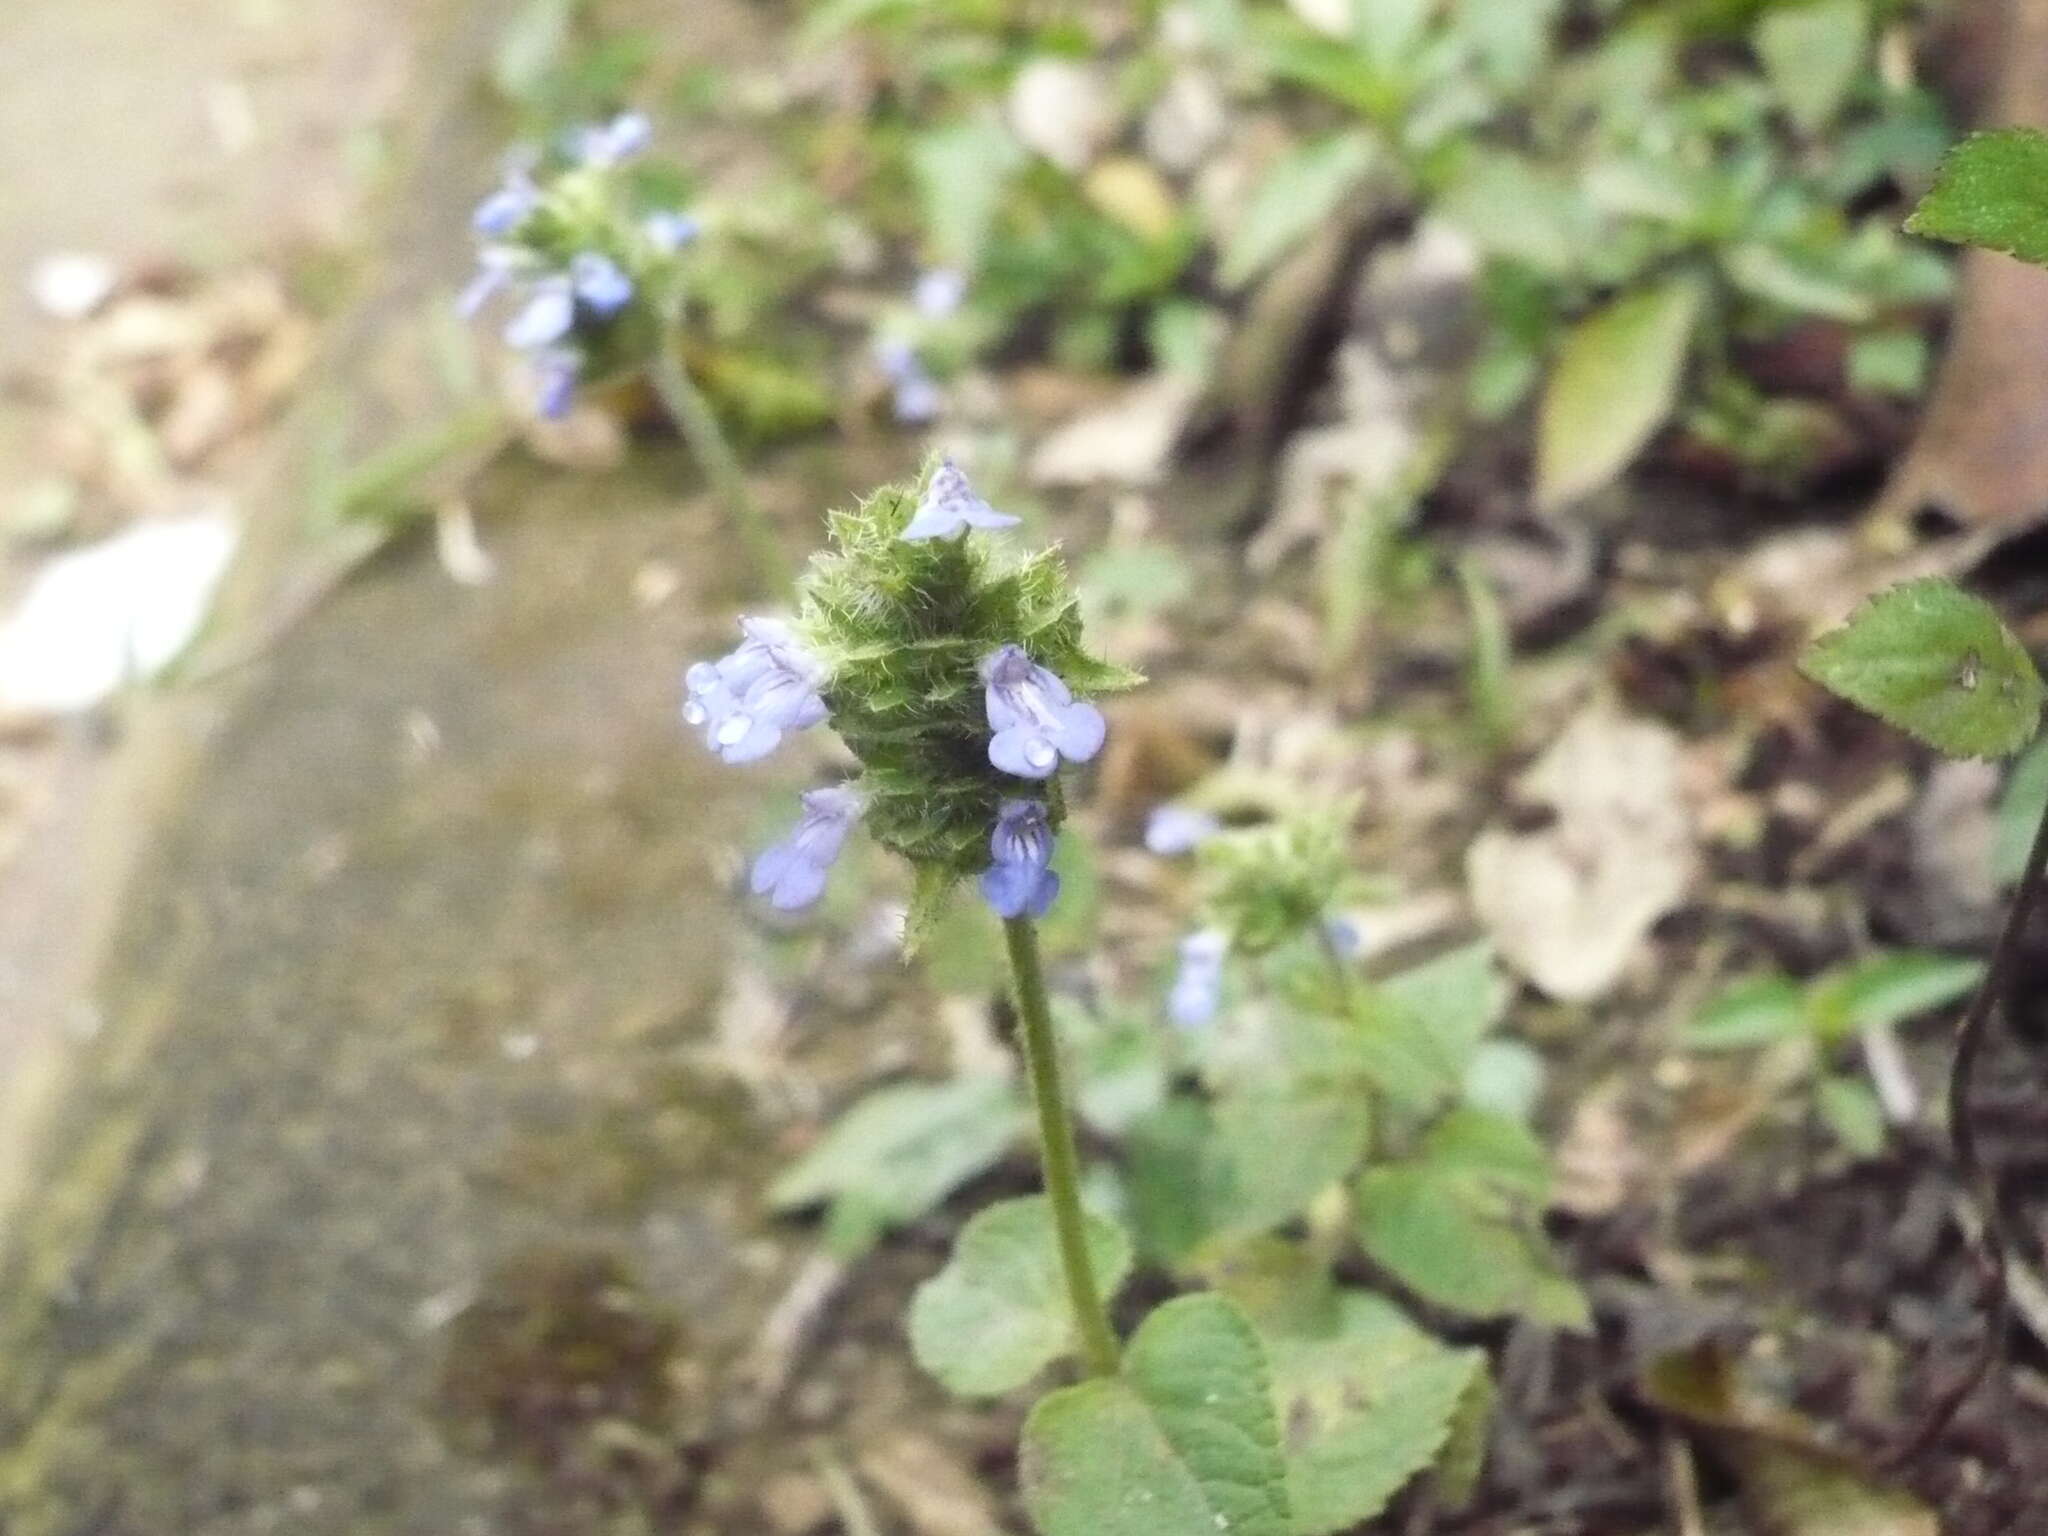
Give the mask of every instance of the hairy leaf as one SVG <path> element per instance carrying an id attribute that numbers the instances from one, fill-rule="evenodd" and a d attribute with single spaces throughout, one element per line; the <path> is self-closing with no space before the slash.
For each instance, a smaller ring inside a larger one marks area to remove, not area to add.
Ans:
<path id="1" fill-rule="evenodd" d="M 1905 226 L 1910 232 L 1949 242 L 1985 247 L 2037 265 L 2048 265 L 2048 135 L 2028 128 L 2010 128 L 1975 134 L 1956 147 L 1944 161 L 1934 187 L 1923 199 Z"/>
<path id="2" fill-rule="evenodd" d="M 1337 1297 L 1326 1327 L 1272 1330 L 1265 1337 L 1272 1368 L 1275 1404 L 1286 1438 L 1288 1486 L 1298 1536 L 1325 1536 L 1374 1517 L 1413 1476 L 1432 1465 L 1451 1437 L 1454 1424 L 1476 1380 L 1485 1374 L 1483 1352 L 1449 1348 L 1415 1325 L 1393 1303 L 1370 1293 L 1350 1290 Z"/>
<path id="3" fill-rule="evenodd" d="M 1076 1349 L 1076 1343 L 1057 1245 L 1051 1205 L 1044 1196 L 1001 1201 L 980 1211 L 964 1226 L 945 1269 L 918 1289 L 909 1314 L 909 1336 L 917 1361 L 952 1391 L 963 1396 L 996 1396 L 1022 1385 L 1053 1360 Z M 1129 1239 L 1111 1223 L 1090 1215 L 1087 1220 L 1087 1246 L 1104 1299 L 1112 1297 L 1129 1273 L 1132 1257 Z"/>
<path id="4" fill-rule="evenodd" d="M 1367 1254 L 1421 1297 L 1447 1309 L 1473 1316 L 1521 1315 L 1546 1324 L 1577 1329 L 1589 1327 L 1590 1316 L 1584 1294 L 1560 1271 L 1544 1240 L 1527 1222 L 1517 1220 L 1457 1173 L 1418 1163 L 1369 1169 L 1357 1186 L 1359 1235 Z"/>
<path id="5" fill-rule="evenodd" d="M 2031 658 L 1989 604 L 1938 577 L 1898 584 L 1866 603 L 1846 624 L 1817 639 L 1802 656 L 1800 666 L 1810 678 L 1949 756 L 2009 756 L 2033 738 L 2038 727 L 2044 688 Z"/>
<path id="6" fill-rule="evenodd" d="M 1237 1306 L 1218 1294 L 1204 1293 L 1171 1300 L 1152 1312 L 1133 1338 L 1118 1378 L 1093 1380 L 1048 1395 L 1034 1408 L 1025 1425 L 1019 1461 L 1026 1505 L 1041 1536 L 1188 1536 L 1213 1532 L 1239 1536 L 1293 1536 L 1287 1481 L 1264 1352 L 1251 1326 Z"/>

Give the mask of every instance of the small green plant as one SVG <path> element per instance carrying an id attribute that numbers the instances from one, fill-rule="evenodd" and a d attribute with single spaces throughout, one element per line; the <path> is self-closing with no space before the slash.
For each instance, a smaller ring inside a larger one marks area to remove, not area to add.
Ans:
<path id="1" fill-rule="evenodd" d="M 1814 1115 L 1852 1156 L 1871 1157 L 1881 1152 L 1886 1140 L 1887 1114 L 1865 1073 L 1840 1065 L 1841 1051 L 1861 1038 L 1887 1032 L 1910 1017 L 1943 1008 L 1967 996 L 1982 977 L 1983 965 L 1973 960 L 1913 951 L 1885 951 L 1801 982 L 1779 972 L 1760 973 L 1732 983 L 1702 1009 L 1685 1029 L 1684 1043 L 1696 1052 L 1723 1052 L 1790 1046 L 1799 1053 L 1795 1066 L 1807 1089 Z"/>
<path id="2" fill-rule="evenodd" d="M 1949 757 L 2011 757 L 2038 736 L 2045 689 L 2030 654 L 1990 605 L 1942 578 L 1906 582 L 1874 597 L 1843 625 L 1812 643 L 1801 663 L 1812 679 Z M 1979 1151 L 1972 1111 L 1972 1080 L 1988 1027 L 2012 982 L 2048 864 L 2048 798 L 2041 799 L 2039 819 L 2016 870 L 2002 856 L 2000 873 L 2017 879 L 1988 963 L 1959 1023 L 1947 1098 L 1949 1129 L 1957 1167 L 1979 1208 L 1995 1313 L 1976 1367 L 1929 1413 L 1909 1450 L 1928 1443 L 1981 1380 L 2002 1348 L 2010 1304 L 2006 1280 L 2012 1243 L 1996 1184 Z M 2048 265 L 2048 136 L 2024 128 L 1974 135 L 1952 151 L 1906 228 L 1927 237 L 1998 251 L 2038 265 Z"/>
<path id="3" fill-rule="evenodd" d="M 1026 1419 L 1020 1460 L 1024 1501 L 1041 1536 L 1181 1536 L 1191 1530 L 1322 1536 L 1370 1517 L 1419 1475 L 1457 1504 L 1477 1479 L 1492 1387 L 1483 1351 L 1443 1343 L 1387 1296 L 1339 1276 L 1367 1260 L 1389 1289 L 1447 1314 L 1584 1328 L 1589 1312 L 1539 1228 L 1550 1163 L 1527 1122 L 1541 1068 L 1525 1049 L 1494 1037 L 1507 992 L 1484 945 L 1458 950 L 1382 981 L 1366 977 L 1342 906 L 1363 888 L 1347 857 L 1348 810 L 1339 807 L 1232 830 L 1184 806 L 1156 819 L 1147 841 L 1165 856 L 1194 858 L 1200 911 L 1160 1010 L 1061 997 L 1046 977 L 1039 928 L 1062 895 L 1052 853 L 1065 817 L 1064 770 L 1101 748 L 1105 722 L 1089 698 L 1137 681 L 1086 651 L 1075 594 L 1054 554 L 1009 551 L 1003 517 L 942 460 L 911 486 L 886 489 L 830 520 L 831 546 L 812 561 L 793 620 L 747 619 L 738 652 L 690 670 L 685 717 L 726 761 L 747 762 L 828 719 L 861 765 L 857 778 L 807 791 L 797 829 L 753 864 L 751 889 L 778 908 L 810 905 L 856 825 L 913 868 L 909 940 L 956 931 L 948 893 L 967 880 L 1000 919 L 1026 1087 L 999 1072 L 887 1086 L 856 1102 L 769 1192 L 778 1209 L 826 1204 L 828 1241 L 849 1257 L 931 1211 L 1036 1126 L 1044 1193 L 990 1204 L 966 1221 L 947 1265 L 915 1294 L 907 1325 L 914 1354 L 939 1382 L 970 1399 L 1013 1394 L 1068 1360 L 1085 1378 L 1042 1395 Z M 1181 1288 L 1122 1335 L 1116 1298 L 1140 1264 Z M 1117 1153 L 1084 1168 L 1077 1119 Z"/>

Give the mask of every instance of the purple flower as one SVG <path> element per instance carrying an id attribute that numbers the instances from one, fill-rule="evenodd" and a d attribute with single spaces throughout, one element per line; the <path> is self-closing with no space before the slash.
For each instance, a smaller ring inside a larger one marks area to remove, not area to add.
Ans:
<path id="1" fill-rule="evenodd" d="M 1058 894 L 1060 878 L 1048 868 L 1054 844 L 1045 805 L 1039 801 L 1011 799 L 1002 801 L 990 843 L 993 862 L 978 881 L 985 900 L 1002 918 L 1042 917 Z"/>
<path id="2" fill-rule="evenodd" d="M 1347 959 L 1357 955 L 1362 948 L 1363 936 L 1358 926 L 1349 919 L 1339 916 L 1330 916 L 1323 919 L 1323 930 L 1333 948 L 1340 957 Z"/>
<path id="3" fill-rule="evenodd" d="M 687 697 L 681 712 L 686 723 L 704 728 L 706 743 L 727 763 L 751 762 L 772 752 L 786 734 L 821 723 L 829 712 L 819 692 L 826 675 L 825 668 L 799 644 L 786 624 L 767 618 L 744 618 L 739 622 L 747 640 L 719 662 L 694 664 L 686 674 Z"/>
<path id="4" fill-rule="evenodd" d="M 695 216 L 677 211 L 658 211 L 647 216 L 642 223 L 643 233 L 652 244 L 665 253 L 673 254 L 696 240 L 701 233 L 701 223 Z"/>
<path id="5" fill-rule="evenodd" d="M 523 253 L 506 246 L 486 246 L 478 252 L 478 271 L 457 299 L 457 311 L 465 319 L 474 318 L 491 299 L 510 284 L 514 273 L 523 258 Z"/>
<path id="6" fill-rule="evenodd" d="M 645 114 L 629 111 L 618 115 L 606 123 L 583 127 L 572 138 L 572 148 L 576 158 L 585 166 L 599 168 L 614 166 L 642 152 L 652 140 L 652 124 Z"/>
<path id="7" fill-rule="evenodd" d="M 923 425 L 932 421 L 939 415 L 944 403 L 942 393 L 936 382 L 921 372 L 898 382 L 893 393 L 892 410 L 897 421 L 905 425 Z"/>
<path id="8" fill-rule="evenodd" d="M 506 343 L 521 350 L 533 351 L 552 346 L 568 334 L 574 325 L 575 297 L 570 280 L 563 276 L 549 276 L 534 284 L 522 305 L 505 327 L 503 337 Z"/>
<path id="9" fill-rule="evenodd" d="M 847 835 L 863 811 L 863 800 L 856 791 L 842 784 L 808 791 L 801 796 L 802 814 L 798 825 L 788 838 L 764 851 L 754 862 L 750 883 L 752 891 L 780 910 L 796 910 L 813 904 L 823 892 L 829 868 L 838 857 Z"/>
<path id="10" fill-rule="evenodd" d="M 523 166 L 509 169 L 501 186 L 481 201 L 472 215 L 472 228 L 479 235 L 496 238 L 511 234 L 535 211 L 541 200 L 540 190 Z"/>
<path id="11" fill-rule="evenodd" d="M 580 382 L 583 357 L 572 348 L 548 347 L 537 350 L 531 358 L 535 373 L 535 410 L 545 420 L 558 420 L 567 415 Z"/>
<path id="12" fill-rule="evenodd" d="M 894 336 L 877 337 L 873 344 L 872 351 L 876 364 L 885 377 L 897 383 L 922 374 L 923 368 L 913 345 L 903 338 Z"/>
<path id="13" fill-rule="evenodd" d="M 1185 1029 L 1198 1028 L 1212 1021 L 1220 1006 L 1224 963 L 1229 947 L 1228 937 L 1220 929 L 1197 930 L 1183 938 L 1178 947 L 1178 967 L 1166 1001 L 1168 1014 L 1173 1023 Z"/>
<path id="14" fill-rule="evenodd" d="M 586 251 L 575 256 L 571 262 L 570 279 L 575 298 L 598 316 L 612 316 L 630 302 L 634 292 L 633 280 L 610 256 L 598 251 Z"/>
<path id="15" fill-rule="evenodd" d="M 969 527 L 992 529 L 1014 526 L 1020 520 L 997 512 L 973 490 L 965 475 L 950 459 L 943 460 L 933 474 L 912 519 L 899 536 L 903 541 L 914 542 L 960 535 Z"/>
<path id="16" fill-rule="evenodd" d="M 966 279 L 959 271 L 948 268 L 935 268 L 923 272 L 916 282 L 913 293 L 913 304 L 920 314 L 934 320 L 947 318 L 958 310 L 966 295 Z"/>
<path id="17" fill-rule="evenodd" d="M 1172 857 L 1187 854 L 1221 830 L 1221 822 L 1208 812 L 1168 803 L 1156 806 L 1148 818 L 1143 837 L 1145 847 L 1157 856 Z"/>
<path id="18" fill-rule="evenodd" d="M 980 666 L 986 692 L 986 715 L 994 734 L 987 749 L 990 762 L 1005 773 L 1040 780 L 1052 775 L 1062 758 L 1074 763 L 1090 760 L 1102 746 L 1107 729 L 1100 711 L 1091 704 L 1075 701 L 1066 685 L 1051 671 L 1034 663 L 1021 647 L 1007 644 L 989 655 Z"/>

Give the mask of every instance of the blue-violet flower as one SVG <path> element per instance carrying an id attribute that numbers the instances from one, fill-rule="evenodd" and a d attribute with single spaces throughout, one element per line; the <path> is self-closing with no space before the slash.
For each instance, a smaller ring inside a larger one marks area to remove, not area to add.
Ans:
<path id="1" fill-rule="evenodd" d="M 1229 947 L 1228 936 L 1220 929 L 1208 928 L 1191 933 L 1182 939 L 1178 948 L 1178 968 L 1167 998 L 1167 1011 L 1172 1022 L 1184 1029 L 1198 1028 L 1212 1021 L 1220 1006 L 1224 963 Z"/>
<path id="2" fill-rule="evenodd" d="M 630 302 L 634 292 L 633 280 L 610 256 L 598 251 L 585 251 L 574 256 L 570 269 L 570 278 L 575 297 L 598 316 L 611 316 Z"/>
<path id="3" fill-rule="evenodd" d="M 553 345 L 569 334 L 575 322 L 575 295 L 570 279 L 557 275 L 544 278 L 533 285 L 524 302 L 505 327 L 503 337 L 507 344 L 521 350 L 532 351 Z"/>
<path id="4" fill-rule="evenodd" d="M 695 216 L 679 211 L 660 211 L 647 215 L 642 224 L 643 233 L 655 247 L 665 253 L 672 254 L 679 251 L 696 240 L 701 232 L 701 223 Z"/>
<path id="5" fill-rule="evenodd" d="M 836 861 L 846 838 L 864 808 L 862 797 L 849 786 L 833 785 L 805 792 L 801 797 L 802 816 L 791 836 L 760 853 L 753 866 L 750 883 L 753 893 L 766 897 L 777 910 L 796 910 L 813 904 L 823 892 L 830 866 Z"/>
<path id="6" fill-rule="evenodd" d="M 819 691 L 826 677 L 825 668 L 801 646 L 785 623 L 768 618 L 743 618 L 740 622 L 746 641 L 717 663 L 696 663 L 686 672 L 687 697 L 681 712 L 686 723 L 704 728 L 706 743 L 729 765 L 752 761 L 772 753 L 786 734 L 822 723 L 829 712 Z"/>
<path id="7" fill-rule="evenodd" d="M 574 154 L 586 167 L 600 168 L 615 166 L 643 151 L 652 140 L 652 124 L 644 113 L 629 111 L 618 115 L 606 123 L 586 126 L 576 132 L 572 141 Z"/>
<path id="8" fill-rule="evenodd" d="M 988 724 L 995 733 L 988 746 L 988 760 L 999 770 L 1022 778 L 1045 779 L 1055 771 L 1061 759 L 1081 763 L 1094 757 L 1103 744 L 1107 728 L 1100 712 L 1093 704 L 1076 701 L 1065 684 L 1051 671 L 1033 662 L 1021 646 L 1004 645 L 988 656 L 981 665 Z"/>
<path id="9" fill-rule="evenodd" d="M 934 472 L 912 518 L 899 537 L 907 543 L 962 535 L 967 528 L 998 529 L 1017 525 L 1020 519 L 999 513 L 974 491 L 966 476 L 950 459 L 943 460 Z"/>
<path id="10" fill-rule="evenodd" d="M 1003 918 L 1042 917 L 1058 894 L 1060 879 L 1049 867 L 1054 839 L 1043 801 L 1010 799 L 1002 801 L 990 842 L 993 864 L 980 876 L 980 890 L 990 906 Z"/>
<path id="11" fill-rule="evenodd" d="M 933 268 L 922 273 L 915 284 L 913 296 L 914 307 L 926 318 L 937 320 L 949 317 L 957 311 L 965 298 L 967 286 L 965 277 L 958 270 L 947 268 Z"/>
<path id="12" fill-rule="evenodd" d="M 1188 854 L 1222 829 L 1217 817 L 1205 811 L 1169 803 L 1156 806 L 1149 815 L 1143 834 L 1144 847 L 1155 855 L 1172 857 Z"/>

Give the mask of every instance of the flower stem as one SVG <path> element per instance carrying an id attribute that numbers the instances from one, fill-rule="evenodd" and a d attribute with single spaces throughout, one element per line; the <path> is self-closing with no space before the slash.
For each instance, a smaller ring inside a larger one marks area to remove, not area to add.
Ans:
<path id="1" fill-rule="evenodd" d="M 1086 1244 L 1085 1219 L 1080 1196 L 1078 1155 L 1065 1097 L 1035 927 L 1028 917 L 1005 919 L 1005 935 L 1014 984 L 1014 996 L 1038 1120 L 1044 1184 L 1053 1213 L 1062 1269 L 1084 1358 L 1091 1375 L 1110 1376 L 1118 1370 L 1120 1350 L 1095 1279 Z"/>
<path id="2" fill-rule="evenodd" d="M 1981 1222 L 1980 1259 L 1991 1291 L 1989 1319 L 1983 1342 L 1965 1374 L 1926 1413 L 1904 1446 L 1887 1457 L 1888 1466 L 1910 1461 L 1934 1442 L 1997 1362 L 2004 1349 L 2011 1311 L 2009 1272 L 2012 1240 L 2000 1203 L 1997 1179 L 1984 1164 L 1970 1107 L 1975 1068 L 1993 1014 L 2009 988 L 2023 949 L 2022 943 L 2048 871 L 2048 809 L 2044 811 L 1988 964 L 1957 1028 L 1956 1048 L 1947 1089 L 1947 1109 L 1954 1166 L 1967 1198 L 1976 1205 Z"/>
<path id="3" fill-rule="evenodd" d="M 672 308 L 664 317 L 649 373 L 654 389 L 699 466 L 737 524 L 756 578 L 767 589 L 779 584 L 787 575 L 787 562 L 771 528 L 751 496 L 741 464 L 712 407 L 691 378 L 683 358 L 680 316 Z"/>

